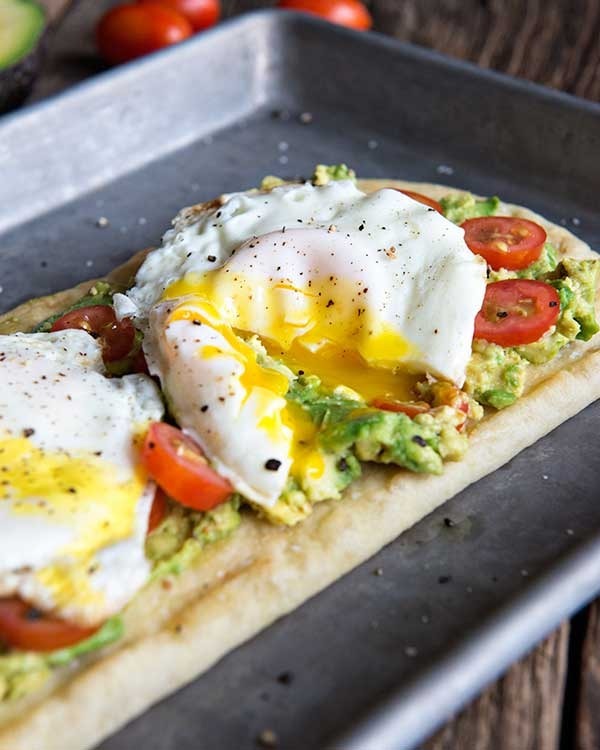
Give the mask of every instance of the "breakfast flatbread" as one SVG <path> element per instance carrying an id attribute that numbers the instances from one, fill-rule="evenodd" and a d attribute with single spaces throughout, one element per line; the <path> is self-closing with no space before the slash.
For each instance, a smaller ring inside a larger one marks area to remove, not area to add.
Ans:
<path id="1" fill-rule="evenodd" d="M 310 515 L 294 526 L 274 525 L 247 508 L 242 511 L 241 524 L 234 533 L 205 547 L 201 554 L 174 575 L 154 577 L 133 598 L 122 613 L 123 635 L 114 642 L 52 670 L 39 685 L 16 700 L 0 701 L 0 749 L 5 750 L 78 750 L 91 747 L 165 696 L 198 676 L 230 651 L 379 551 L 382 547 L 461 490 L 497 468 L 600 397 L 600 334 L 585 340 L 572 341 L 548 361 L 529 369 L 523 395 L 508 408 L 488 411 L 469 433 L 468 449 L 460 461 L 444 463 L 442 474 L 415 473 L 395 467 L 370 464 L 344 492 L 343 499 L 318 502 Z M 62 312 L 90 289 L 90 281 L 71 290 L 29 302 L 0 318 L 0 334 L 29 331 L 45 319 Z M 589 259 L 597 257 L 586 244 L 564 229 L 523 208 L 502 204 L 498 214 L 529 219 L 542 226 L 560 258 Z M 366 180 L 357 183 L 366 193 L 390 186 L 421 193 L 437 201 L 448 195 L 464 195 L 454 188 L 418 183 Z M 142 253 L 108 277 L 114 287 L 127 287 L 146 253 Z M 4 675 L 0 670 L 0 696 Z"/>

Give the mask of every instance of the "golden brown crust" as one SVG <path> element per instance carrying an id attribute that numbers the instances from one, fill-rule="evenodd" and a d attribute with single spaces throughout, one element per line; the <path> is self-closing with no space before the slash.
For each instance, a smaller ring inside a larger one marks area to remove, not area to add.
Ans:
<path id="1" fill-rule="evenodd" d="M 9 722 L 0 733 L 0 750 L 77 750 L 88 748 L 163 697 L 205 671 L 224 654 L 300 604 L 370 556 L 459 491 L 500 466 L 600 396 L 600 336 L 590 342 L 572 347 L 568 356 L 562 357 L 558 373 L 553 365 L 522 399 L 511 407 L 484 420 L 472 434 L 468 453 L 460 463 L 447 464 L 442 476 L 427 476 L 373 466 L 346 492 L 343 502 L 323 502 L 306 521 L 291 529 L 272 526 L 246 512 L 240 529 L 231 537 L 210 547 L 200 559 L 166 587 L 158 581 L 150 585 L 129 605 L 124 615 L 127 638 L 109 653 L 89 658 L 77 674 L 63 674 L 64 683 L 36 707 L 3 719 Z M 78 297 L 82 290 L 22 305 L 16 316 L 25 330 Z M 581 257 L 593 255 L 587 246 L 565 230 L 535 216 L 546 227 L 551 239 L 563 252 Z M 395 183 L 437 197 L 458 190 L 433 185 Z M 536 216 L 527 210 L 506 206 L 506 211 L 517 215 Z M 392 184 L 366 180 L 361 187 L 372 189 Z M 14 314 L 0 318 L 0 331 L 6 331 Z M 120 281 L 131 273 L 131 267 L 117 273 Z"/>

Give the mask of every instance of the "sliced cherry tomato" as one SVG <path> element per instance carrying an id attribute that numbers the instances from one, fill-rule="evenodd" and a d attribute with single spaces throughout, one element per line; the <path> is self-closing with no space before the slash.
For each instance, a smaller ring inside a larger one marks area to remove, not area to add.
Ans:
<path id="1" fill-rule="evenodd" d="M 147 533 L 151 533 L 155 529 L 162 523 L 167 512 L 168 505 L 166 496 L 160 488 L 157 488 L 153 501 L 149 517 Z"/>
<path id="2" fill-rule="evenodd" d="M 41 612 L 18 598 L 0 598 L 0 640 L 6 643 L 11 648 L 34 651 L 50 651 L 71 646 L 89 637 L 97 630 L 99 626 L 88 628 L 75 625 Z"/>
<path id="3" fill-rule="evenodd" d="M 378 409 L 405 414 L 411 418 L 430 410 L 430 405 L 426 402 L 422 401 L 412 402 L 406 402 L 389 398 L 376 398 L 371 401 L 371 406 Z"/>
<path id="4" fill-rule="evenodd" d="M 179 429 L 164 423 L 155 422 L 149 428 L 142 451 L 142 461 L 149 474 L 166 493 L 170 497 L 182 504 L 197 510 L 207 511 L 225 501 L 233 491 L 230 483 L 211 468 L 199 446 Z"/>
<path id="5" fill-rule="evenodd" d="M 108 305 L 94 305 L 77 309 L 67 313 L 56 320 L 52 326 L 50 331 L 58 331 L 68 329 L 83 329 L 99 340 L 102 347 L 103 358 L 105 362 L 115 362 L 125 358 L 131 354 L 135 344 L 135 328 L 127 318 L 118 322 L 113 308 Z"/>
<path id="6" fill-rule="evenodd" d="M 140 373 L 150 375 L 146 359 L 143 352 L 141 348 L 133 358 L 131 365 L 131 371 L 135 373 Z"/>
<path id="7" fill-rule="evenodd" d="M 220 0 L 137 0 L 143 4 L 150 2 L 158 2 L 169 7 L 187 19 L 195 32 L 201 31 L 214 25 L 218 22 L 221 14 Z"/>
<path id="8" fill-rule="evenodd" d="M 333 23 L 359 30 L 369 30 L 372 25 L 372 19 L 366 7 L 358 0 L 279 0 L 278 7 L 320 16 Z"/>
<path id="9" fill-rule="evenodd" d="M 118 5 L 102 16 L 96 30 L 97 46 L 103 58 L 113 64 L 123 63 L 179 42 L 191 36 L 193 32 L 192 26 L 188 20 L 171 8 L 158 2 L 147 2 L 143 4 L 133 3 Z"/>
<path id="10" fill-rule="evenodd" d="M 464 222 L 461 226 L 465 232 L 465 241 L 470 250 L 475 254 L 481 255 L 494 271 L 503 268 L 511 270 L 524 269 L 539 258 L 547 237 L 545 230 L 533 221 L 515 217 L 502 217 L 490 216 L 471 219 Z"/>
<path id="11" fill-rule="evenodd" d="M 406 190 L 396 189 L 400 192 L 414 200 L 419 202 L 435 210 L 439 213 L 443 215 L 444 212 L 440 203 L 429 197 L 419 193 L 411 191 Z"/>
<path id="12" fill-rule="evenodd" d="M 467 394 L 452 384 L 444 381 L 438 381 L 432 385 L 432 391 L 433 399 L 432 404 L 434 408 L 449 406 L 464 414 L 464 419 L 456 426 L 459 431 L 463 431 L 466 426 L 469 409 L 469 400 Z"/>
<path id="13" fill-rule="evenodd" d="M 560 301 L 558 293 L 551 285 L 539 281 L 520 279 L 511 279 L 488 284 L 482 308 L 476 317 L 474 337 L 503 346 L 517 346 L 535 342 L 555 324 L 560 312 Z"/>

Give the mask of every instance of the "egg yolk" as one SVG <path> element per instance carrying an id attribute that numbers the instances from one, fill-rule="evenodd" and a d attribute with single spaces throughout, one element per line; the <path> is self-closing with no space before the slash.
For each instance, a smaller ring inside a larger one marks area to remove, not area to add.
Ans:
<path id="1" fill-rule="evenodd" d="M 257 426 L 275 439 L 287 429 L 292 433 L 290 453 L 292 461 L 291 476 L 319 478 L 325 469 L 322 455 L 317 446 L 317 429 L 304 410 L 290 403 L 281 411 L 269 407 L 273 396 L 284 397 L 289 387 L 288 376 L 258 363 L 256 351 L 239 336 L 250 334 L 258 335 L 269 355 L 296 373 L 317 375 L 326 388 L 348 387 L 367 402 L 378 396 L 408 400 L 417 377 L 402 371 L 397 364 L 411 352 L 411 345 L 385 322 L 378 320 L 366 304 L 365 295 L 367 291 L 340 280 L 324 279 L 312 280 L 303 290 L 284 283 L 238 273 L 228 273 L 227 266 L 202 274 L 193 273 L 171 284 L 164 293 L 163 299 L 179 299 L 181 303 L 171 314 L 169 320 L 200 318 L 220 333 L 231 347 L 226 353 L 215 347 L 205 347 L 199 353 L 203 358 L 222 355 L 232 357 L 245 367 L 240 382 L 248 394 L 260 390 L 264 392 L 264 409 Z"/>
<path id="2" fill-rule="evenodd" d="M 307 287 L 302 289 L 252 276 L 227 272 L 227 266 L 204 274 L 190 274 L 170 285 L 164 294 L 164 300 L 193 296 L 195 306 L 198 300 L 209 302 L 216 315 L 214 322 L 225 323 L 238 332 L 258 334 L 268 353 L 294 371 L 317 375 L 326 387 L 333 388 L 342 385 L 350 388 L 368 402 L 377 396 L 408 400 L 417 377 L 401 370 L 399 363 L 414 349 L 408 341 L 370 311 L 364 300 L 365 291 L 341 280 L 319 279 L 308 283 Z"/>
<path id="3" fill-rule="evenodd" d="M 34 516 L 46 519 L 49 523 L 73 529 L 73 538 L 59 553 L 66 561 L 48 566 L 38 571 L 37 577 L 52 593 L 55 605 L 71 603 L 87 604 L 102 600 L 102 595 L 90 586 L 89 575 L 96 551 L 131 535 L 134 528 L 137 504 L 143 492 L 146 479 L 139 474 L 120 484 L 114 477 L 114 467 L 96 455 L 72 455 L 62 452 L 45 451 L 33 444 L 29 438 L 22 437 L 0 436 L 0 502 L 10 501 L 12 514 Z"/>

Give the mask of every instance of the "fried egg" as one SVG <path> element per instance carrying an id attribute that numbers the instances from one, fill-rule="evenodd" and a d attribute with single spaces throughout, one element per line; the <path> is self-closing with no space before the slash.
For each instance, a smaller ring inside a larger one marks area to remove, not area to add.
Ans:
<path id="1" fill-rule="evenodd" d="M 18 595 L 41 609 L 82 624 L 96 624 L 122 608 L 149 577 L 149 566 L 144 553 L 144 543 L 154 488 L 140 468 L 138 442 L 143 437 L 149 422 L 163 418 L 162 400 L 153 382 L 147 376 L 133 375 L 111 379 L 105 377 L 99 344 L 83 330 L 68 330 L 52 333 L 0 335 L 0 596 Z"/>
<path id="2" fill-rule="evenodd" d="M 318 375 L 328 388 L 341 387 L 367 402 L 377 396 L 411 399 L 411 387 L 424 373 L 462 385 L 470 355 L 474 321 L 485 294 L 485 263 L 467 248 L 462 230 L 429 208 L 390 188 L 366 195 L 348 180 L 317 188 L 309 184 L 278 188 L 268 193 L 233 194 L 213 212 L 184 212 L 165 236 L 162 247 L 148 256 L 137 276 L 134 288 L 117 302 L 121 314 L 133 315 L 146 332 L 144 347 L 152 373 L 159 376 L 177 422 L 197 439 L 214 465 L 245 497 L 269 507 L 277 501 L 289 476 L 322 471 L 310 425 L 285 399 L 290 377 L 303 372 Z M 259 348 L 251 344 L 253 336 L 259 337 Z"/>

